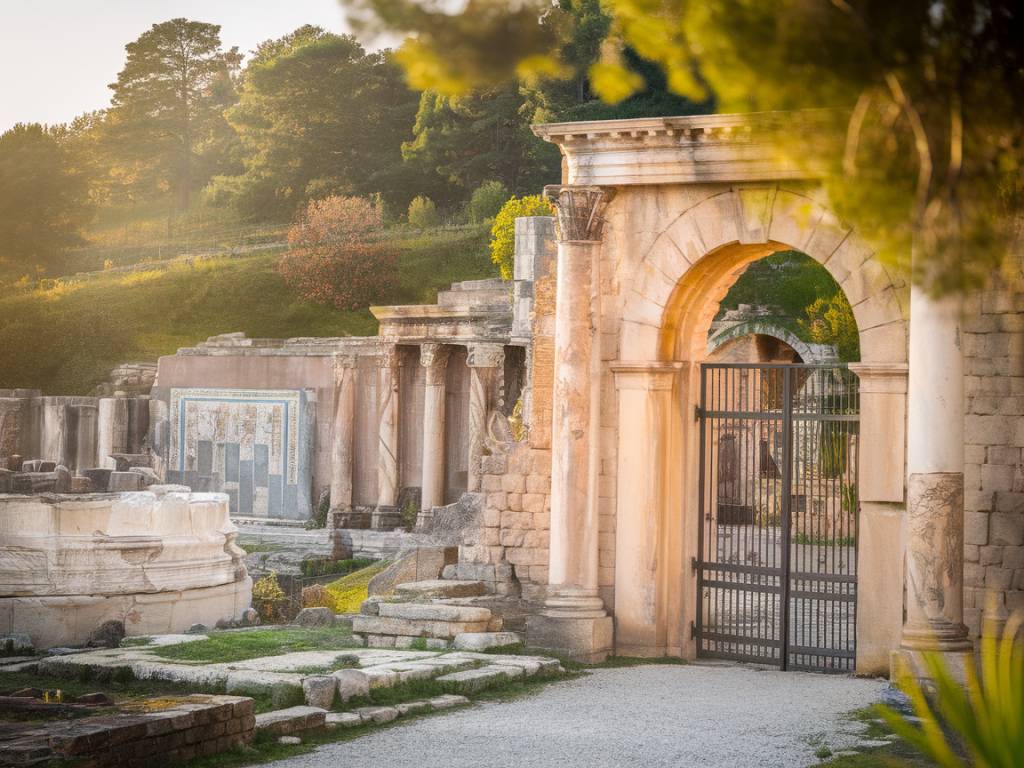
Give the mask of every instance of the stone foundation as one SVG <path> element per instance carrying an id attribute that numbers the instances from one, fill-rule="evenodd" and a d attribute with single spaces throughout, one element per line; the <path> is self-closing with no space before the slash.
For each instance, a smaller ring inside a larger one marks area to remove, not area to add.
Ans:
<path id="1" fill-rule="evenodd" d="M 234 543 L 237 533 L 228 516 L 227 497 L 222 494 L 193 494 L 179 487 L 153 486 L 151 491 L 138 493 L 28 496 L 0 495 L 0 631 L 30 634 L 36 648 L 82 644 L 99 625 L 112 620 L 123 622 L 128 636 L 183 632 L 196 622 L 209 625 L 240 618 L 251 602 L 251 583 L 242 560 L 243 552 Z"/>

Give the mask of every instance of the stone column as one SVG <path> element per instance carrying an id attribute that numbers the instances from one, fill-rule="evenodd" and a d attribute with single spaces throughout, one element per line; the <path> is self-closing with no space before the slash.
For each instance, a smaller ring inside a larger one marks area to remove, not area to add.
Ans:
<path id="1" fill-rule="evenodd" d="M 470 370 L 469 395 L 469 436 L 467 490 L 471 492 L 479 492 L 481 488 L 480 462 L 487 430 L 487 421 L 490 411 L 498 407 L 498 392 L 501 382 L 504 353 L 503 346 L 496 344 L 473 344 L 468 347 L 467 364 Z"/>
<path id="2" fill-rule="evenodd" d="M 664 551 L 667 525 L 665 503 L 667 492 L 666 463 L 672 388 L 682 364 L 677 362 L 613 363 L 620 416 L 617 457 L 615 605 L 616 649 L 620 655 L 665 656 L 667 646 L 666 557 Z"/>
<path id="3" fill-rule="evenodd" d="M 596 492 L 598 462 L 594 461 L 600 389 L 595 363 L 600 360 L 596 336 L 600 324 L 598 267 L 600 262 L 603 212 L 612 193 L 599 187 L 561 186 L 544 190 L 557 208 L 559 231 L 557 262 L 552 435 L 552 468 L 548 597 L 540 614 L 530 617 L 528 640 L 532 646 L 557 651 L 582 661 L 604 660 L 612 646 L 612 623 L 598 594 L 598 520 Z"/>
<path id="4" fill-rule="evenodd" d="M 447 364 L 449 349 L 442 344 L 428 343 L 422 345 L 420 351 L 420 363 L 425 369 L 423 420 L 423 435 L 421 501 L 421 514 L 416 527 L 422 527 L 430 517 L 432 508 L 444 504 L 445 457 L 445 409 Z"/>
<path id="5" fill-rule="evenodd" d="M 378 457 L 378 495 L 377 508 L 374 513 L 373 527 L 378 529 L 392 527 L 397 511 L 399 484 L 398 450 L 399 442 L 398 401 L 400 360 L 397 347 L 391 344 L 382 352 L 378 373 L 379 434 Z"/>
<path id="6" fill-rule="evenodd" d="M 97 464 L 97 423 L 98 407 L 94 405 L 82 404 L 73 407 L 76 413 L 75 450 L 75 458 L 74 467 L 68 467 L 80 476 L 85 469 L 95 468 Z"/>
<path id="7" fill-rule="evenodd" d="M 331 460 L 331 484 L 330 488 L 331 514 L 337 523 L 331 527 L 347 527 L 345 518 L 352 510 L 355 397 L 355 373 L 356 357 L 352 355 L 337 355 L 334 359 L 334 372 L 337 393 L 334 412 Z"/>
<path id="8" fill-rule="evenodd" d="M 101 468 L 116 469 L 116 462 L 110 456 L 116 453 L 128 453 L 128 399 L 121 397 L 99 398 L 97 416 L 97 466 Z"/>
<path id="9" fill-rule="evenodd" d="M 960 323 L 962 304 L 958 297 L 935 299 L 916 287 L 911 290 L 908 397 L 906 611 L 901 646 L 904 651 L 896 660 L 906 663 L 910 669 L 893 669 L 897 674 L 908 672 L 922 677 L 917 651 L 943 651 L 962 658 L 972 648 L 963 619 L 964 431 L 964 361 Z"/>

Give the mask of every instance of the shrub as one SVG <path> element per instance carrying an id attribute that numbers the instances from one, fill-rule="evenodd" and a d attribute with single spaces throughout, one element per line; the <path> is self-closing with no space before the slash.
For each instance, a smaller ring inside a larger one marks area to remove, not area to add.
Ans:
<path id="1" fill-rule="evenodd" d="M 490 254 L 492 262 L 498 266 L 503 279 L 510 280 L 513 275 L 515 236 L 515 219 L 519 217 L 553 215 L 553 208 L 549 202 L 540 196 L 528 196 L 521 198 L 512 197 L 502 207 L 495 218 L 491 230 Z"/>
<path id="2" fill-rule="evenodd" d="M 380 206 L 362 198 L 333 196 L 309 202 L 288 234 L 289 249 L 279 261 L 279 270 L 287 284 L 305 299 L 345 310 L 361 309 L 393 292 L 397 283 L 397 255 L 394 249 L 379 239 L 384 227 Z"/>
<path id="3" fill-rule="evenodd" d="M 440 217 L 434 203 L 429 197 L 421 196 L 417 196 L 410 203 L 407 214 L 408 222 L 411 226 L 419 228 L 427 228 L 436 227 L 440 222 Z"/>
<path id="4" fill-rule="evenodd" d="M 934 683 L 934 692 L 930 693 L 911 675 L 897 681 L 909 698 L 920 725 L 911 724 L 892 708 L 878 705 L 879 711 L 895 732 L 919 751 L 944 768 L 976 766 L 990 768 L 1012 768 L 1020 766 L 1024 747 L 1024 637 L 1019 636 L 1024 626 L 1024 611 L 1017 611 L 1009 617 L 1000 639 L 984 633 L 981 643 L 980 664 L 976 666 L 972 659 L 965 664 L 966 686 L 961 686 L 940 654 L 924 653 L 924 663 L 929 677 Z"/>
<path id="5" fill-rule="evenodd" d="M 276 572 L 272 571 L 258 580 L 253 585 L 252 594 L 253 606 L 259 614 L 262 620 L 271 624 L 284 618 L 284 611 L 285 595 L 278 581 Z"/>
<path id="6" fill-rule="evenodd" d="M 378 561 L 373 565 L 354 572 L 331 583 L 326 588 L 331 597 L 335 600 L 335 613 L 357 613 L 362 603 L 368 596 L 368 586 L 372 577 L 384 570 L 390 564 L 386 561 Z"/>
<path id="7" fill-rule="evenodd" d="M 467 220 L 471 223 L 481 223 L 494 218 L 500 211 L 504 204 L 510 198 L 510 193 L 506 186 L 500 181 L 485 181 L 474 191 L 466 207 Z"/>

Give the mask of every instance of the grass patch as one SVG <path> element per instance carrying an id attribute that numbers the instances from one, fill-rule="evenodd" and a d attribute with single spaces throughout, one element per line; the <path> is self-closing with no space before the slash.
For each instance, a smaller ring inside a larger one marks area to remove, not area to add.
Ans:
<path id="1" fill-rule="evenodd" d="M 895 738 L 892 730 L 880 717 L 874 707 L 867 707 L 848 714 L 847 719 L 867 724 L 867 729 L 859 736 L 866 740 L 879 740 L 892 737 L 890 744 L 865 749 L 856 755 L 844 755 L 832 757 L 831 750 L 828 755 L 815 753 L 819 758 L 826 761 L 819 764 L 818 768 L 936 768 L 936 764 L 921 755 L 902 739 Z"/>
<path id="2" fill-rule="evenodd" d="M 107 680 L 100 681 L 84 675 L 75 677 L 53 676 L 32 672 L 0 672 L 0 694 L 6 694 L 22 688 L 34 687 L 52 690 L 61 690 L 66 700 L 86 694 L 101 691 L 105 693 L 117 704 L 123 703 L 141 698 L 172 695 L 177 696 L 195 693 L 224 693 L 215 687 L 204 687 L 193 684 L 179 684 L 165 681 L 145 680 L 137 680 L 133 677 L 114 676 Z"/>
<path id="3" fill-rule="evenodd" d="M 216 632 L 210 635 L 208 639 L 154 649 L 154 655 L 164 659 L 197 663 L 232 662 L 267 656 L 274 656 L 298 651 L 337 650 L 352 646 L 350 629 L 346 627 L 329 627 L 325 628 L 298 628 Z"/>
<path id="4" fill-rule="evenodd" d="M 687 664 L 687 660 L 677 657 L 640 657 L 618 656 L 609 656 L 607 660 L 599 664 L 589 666 L 586 668 L 623 668 L 653 665 L 683 665 Z"/>
<path id="5" fill-rule="evenodd" d="M 119 364 L 132 360 L 152 360 L 220 333 L 242 331 L 253 337 L 374 335 L 378 324 L 367 309 L 347 313 L 305 301 L 289 290 L 276 269 L 278 254 L 262 253 L 248 256 L 159 263 L 139 275 L 110 272 L 87 278 L 49 281 L 39 289 L 0 285 L 0 388 L 41 388 L 46 394 L 87 394 Z M 433 302 L 439 289 L 456 280 L 484 278 L 497 274 L 488 257 L 486 227 L 416 234 L 393 232 L 399 256 L 399 282 L 393 295 L 379 297 L 378 303 Z"/>
<path id="6" fill-rule="evenodd" d="M 355 613 L 359 611 L 361 603 L 368 598 L 368 586 L 371 579 L 386 568 L 391 563 L 382 560 L 352 573 L 326 585 L 327 593 L 333 601 L 332 609 L 337 613 Z"/>

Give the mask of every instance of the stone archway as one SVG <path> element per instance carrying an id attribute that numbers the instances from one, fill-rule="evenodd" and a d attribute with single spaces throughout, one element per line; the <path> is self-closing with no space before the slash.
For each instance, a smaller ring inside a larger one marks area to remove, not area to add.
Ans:
<path id="1" fill-rule="evenodd" d="M 710 335 L 708 339 L 706 351 L 708 356 L 712 356 L 717 351 L 747 336 L 765 336 L 783 343 L 794 351 L 802 361 L 809 363 L 820 362 L 833 362 L 837 359 L 834 355 L 834 348 L 827 345 L 812 344 L 803 340 L 790 330 L 780 325 L 757 320 L 745 320 L 737 323 Z"/>
<path id="2" fill-rule="evenodd" d="M 678 215 L 656 238 L 642 258 L 633 284 L 625 289 L 619 331 L 620 361 L 614 364 L 620 413 L 631 417 L 619 420 L 615 609 L 618 652 L 695 654 L 688 627 L 695 609 L 695 584 L 689 564 L 696 551 L 697 435 L 692 416 L 699 397 L 699 368 L 707 353 L 707 333 L 721 299 L 749 263 L 781 249 L 805 252 L 828 270 L 846 294 L 858 324 L 863 362 L 852 367 L 861 379 L 862 441 L 860 495 L 862 544 L 858 570 L 866 584 L 859 602 L 858 667 L 861 671 L 886 670 L 889 650 L 897 645 L 902 621 L 902 562 L 899 521 L 904 499 L 904 460 L 907 353 L 907 289 L 874 260 L 871 249 L 817 200 L 807 194 L 775 187 L 738 187 L 707 197 Z"/>

